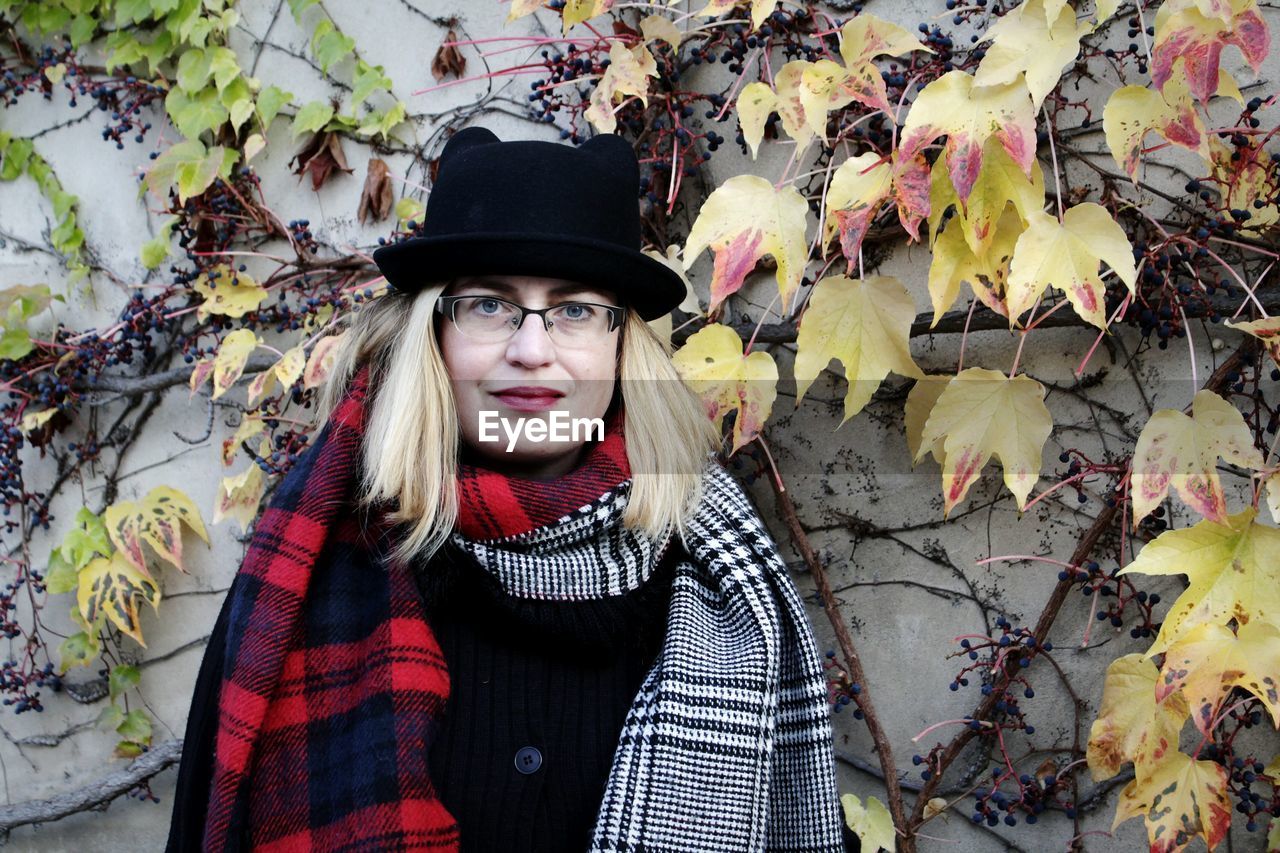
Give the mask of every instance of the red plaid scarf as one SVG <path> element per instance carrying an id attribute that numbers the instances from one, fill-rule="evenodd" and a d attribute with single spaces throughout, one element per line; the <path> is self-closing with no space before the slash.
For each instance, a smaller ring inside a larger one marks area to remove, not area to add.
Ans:
<path id="1" fill-rule="evenodd" d="M 261 514 L 233 587 L 218 714 L 214 772 L 204 834 L 205 850 L 458 850 L 458 825 L 442 804 L 428 776 L 428 751 L 449 692 L 449 678 L 440 648 L 426 622 L 420 595 L 408 572 L 389 570 L 384 562 L 388 526 L 377 516 L 364 530 L 351 506 L 366 419 L 369 367 L 356 373 L 346 394 Z M 595 499 L 629 477 L 620 410 L 608 421 L 604 440 L 590 447 L 577 470 L 549 482 L 519 479 L 467 463 L 459 467 L 460 532 L 473 539 L 503 538 L 542 526 Z"/>

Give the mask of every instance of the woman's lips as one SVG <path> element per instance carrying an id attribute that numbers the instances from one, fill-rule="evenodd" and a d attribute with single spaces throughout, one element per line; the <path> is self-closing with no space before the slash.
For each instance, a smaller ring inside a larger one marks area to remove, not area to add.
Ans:
<path id="1" fill-rule="evenodd" d="M 500 393 L 492 395 L 500 400 L 509 408 L 520 411 L 540 411 L 554 406 L 563 397 L 559 395 L 544 395 L 530 396 L 519 394 L 505 394 Z"/>

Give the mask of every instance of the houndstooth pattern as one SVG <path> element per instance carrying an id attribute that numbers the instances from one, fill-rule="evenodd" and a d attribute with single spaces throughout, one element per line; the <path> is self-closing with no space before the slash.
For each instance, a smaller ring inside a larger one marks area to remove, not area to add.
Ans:
<path id="1" fill-rule="evenodd" d="M 843 850 L 830 718 L 824 673 L 804 607 L 773 541 L 738 482 L 713 459 L 704 476 L 704 495 L 683 542 L 690 557 L 676 566 L 665 642 L 626 716 L 593 832 L 590 851 L 839 851 Z M 505 539 L 474 541 L 455 532 L 452 537 L 515 596 L 573 599 L 618 595 L 645 582 L 662 548 L 642 533 L 628 531 L 619 523 L 630 492 L 630 479 L 585 506 L 544 527 Z"/>

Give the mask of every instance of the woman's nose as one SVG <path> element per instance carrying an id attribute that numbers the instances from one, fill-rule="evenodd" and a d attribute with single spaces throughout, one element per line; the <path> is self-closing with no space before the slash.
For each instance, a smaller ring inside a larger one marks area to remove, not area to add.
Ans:
<path id="1" fill-rule="evenodd" d="M 522 363 L 532 365 L 544 364 L 554 360 L 555 345 L 551 338 L 543 318 L 537 315 L 527 313 L 522 324 L 515 332 L 509 341 L 507 353 L 509 359 Z"/>

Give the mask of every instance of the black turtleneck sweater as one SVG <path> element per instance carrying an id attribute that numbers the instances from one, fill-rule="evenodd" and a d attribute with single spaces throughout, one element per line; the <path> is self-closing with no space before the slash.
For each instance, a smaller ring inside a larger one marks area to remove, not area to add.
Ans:
<path id="1" fill-rule="evenodd" d="M 508 595 L 498 580 L 465 555 L 451 548 L 416 573 L 432 629 L 441 645 L 450 675 L 450 693 L 441 727 L 429 751 L 430 774 L 443 803 L 459 824 L 463 851 L 565 851 L 586 850 L 625 716 L 662 643 L 676 559 L 680 554 L 678 543 L 659 563 L 646 583 L 626 594 L 582 601 L 525 599 Z"/>
<path id="2" fill-rule="evenodd" d="M 463 851 L 586 851 L 625 716 L 664 639 L 675 563 L 688 555 L 675 539 L 646 583 L 626 594 L 584 601 L 545 601 L 509 596 L 495 578 L 451 546 L 415 571 L 431 626 L 445 656 L 452 687 L 440 727 L 429 752 L 430 775 L 445 806 L 458 822 Z M 210 786 L 227 612 L 225 601 L 205 652 L 189 716 L 174 805 L 168 851 L 198 850 Z M 859 851 L 858 837 L 844 828 L 845 851 Z"/>

